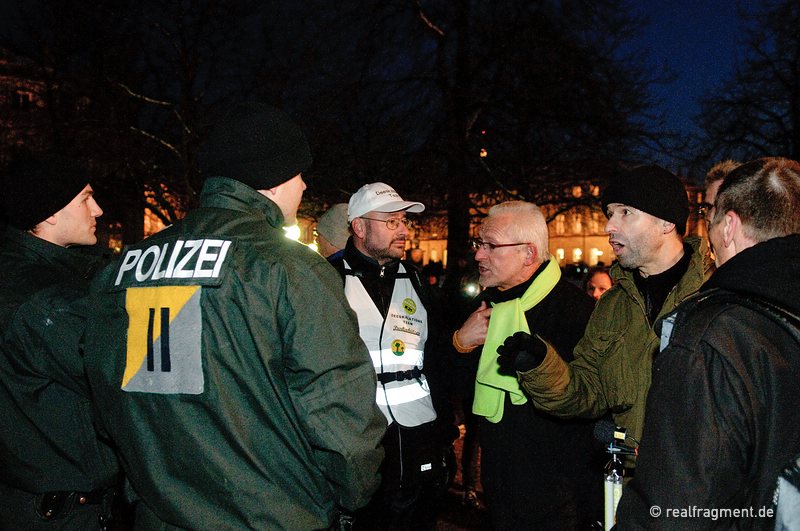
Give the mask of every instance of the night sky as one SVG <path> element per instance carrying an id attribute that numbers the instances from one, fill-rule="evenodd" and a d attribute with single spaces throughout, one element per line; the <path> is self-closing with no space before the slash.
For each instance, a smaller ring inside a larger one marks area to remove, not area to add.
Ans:
<path id="1" fill-rule="evenodd" d="M 650 18 L 650 24 L 641 39 L 634 42 L 632 46 L 649 49 L 652 65 L 666 64 L 678 77 L 672 84 L 656 87 L 655 95 L 663 101 L 663 107 L 670 126 L 686 134 L 693 134 L 696 130 L 691 117 L 699 111 L 697 99 L 706 91 L 717 85 L 719 80 L 727 78 L 732 72 L 737 57 L 736 44 L 740 23 L 736 14 L 736 0 L 633 0 L 634 9 Z M 753 1 L 743 1 L 744 5 L 758 5 Z"/>

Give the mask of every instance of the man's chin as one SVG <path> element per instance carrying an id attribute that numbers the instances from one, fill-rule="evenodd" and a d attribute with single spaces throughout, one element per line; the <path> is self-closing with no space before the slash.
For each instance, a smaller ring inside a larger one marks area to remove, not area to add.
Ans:
<path id="1" fill-rule="evenodd" d="M 631 270 L 638 269 L 641 265 L 634 260 L 632 260 L 625 256 L 618 256 L 617 261 L 621 267 Z"/>
<path id="2" fill-rule="evenodd" d="M 92 235 L 87 237 L 83 239 L 76 238 L 74 242 L 66 244 L 65 247 L 82 246 L 91 246 L 97 244 L 98 240 L 96 236 Z"/>

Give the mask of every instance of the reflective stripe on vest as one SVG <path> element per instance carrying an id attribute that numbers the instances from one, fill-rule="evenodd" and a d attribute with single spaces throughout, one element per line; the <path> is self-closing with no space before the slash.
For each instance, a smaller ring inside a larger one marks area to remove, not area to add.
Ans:
<path id="1" fill-rule="evenodd" d="M 409 278 L 396 278 L 388 313 L 385 320 L 359 279 L 350 273 L 351 269 L 345 260 L 345 294 L 351 307 L 358 316 L 360 336 L 368 348 L 377 374 L 412 370 L 416 367 L 422 370 L 424 359 L 424 347 L 427 337 L 427 313 Z M 435 420 L 436 414 L 432 404 L 429 387 L 424 375 L 420 377 L 378 384 L 376 391 L 376 402 L 390 424 L 396 420 L 401 426 L 413 427 Z M 402 275 L 406 271 L 401 263 L 398 273 Z"/>

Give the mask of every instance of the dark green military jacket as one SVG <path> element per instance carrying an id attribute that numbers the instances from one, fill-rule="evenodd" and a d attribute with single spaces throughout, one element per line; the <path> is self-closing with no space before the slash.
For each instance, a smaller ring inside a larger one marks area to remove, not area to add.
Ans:
<path id="1" fill-rule="evenodd" d="M 574 350 L 575 360 L 567 364 L 553 352 L 548 353 L 543 363 L 535 369 L 520 375 L 521 385 L 530 395 L 537 407 L 556 416 L 565 417 L 578 416 L 596 418 L 610 410 L 617 425 L 627 428 L 629 435 L 639 439 L 642 433 L 646 400 L 651 381 L 653 356 L 658 352 L 659 338 L 647 318 L 644 301 L 635 284 L 633 273 L 615 264 L 610 271 L 616 284 L 601 297 L 592 314 L 583 337 Z M 688 269 L 667 297 L 657 318 L 660 318 L 671 312 L 682 302 L 698 291 L 705 278 L 704 258 L 706 253 L 704 241 L 689 236 L 685 241 L 693 249 Z"/>
<path id="2" fill-rule="evenodd" d="M 281 227 L 283 218 L 278 206 L 253 189 L 226 177 L 206 180 L 198 208 L 171 227 L 123 251 L 121 259 L 101 274 L 93 287 L 92 306 L 97 309 L 86 334 L 89 375 L 104 427 L 119 447 L 126 474 L 152 521 L 189 529 L 327 529 L 340 508 L 351 510 L 364 506 L 379 483 L 378 468 L 384 455 L 379 445 L 387 425 L 374 400 L 376 377 L 366 348 L 358 336 L 356 317 L 347 305 L 338 274 L 324 259 L 302 244 L 287 239 Z"/>
<path id="3" fill-rule="evenodd" d="M 70 308 L 71 303 L 87 293 L 89 277 L 98 263 L 97 259 L 74 249 L 61 247 L 14 228 L 6 227 L 0 242 L 0 332 L 2 338 L 0 346 L 0 483 L 30 493 L 57 491 L 89 491 L 113 485 L 118 475 L 118 466 L 112 450 L 97 438 L 93 427 L 90 401 L 79 344 L 83 322 Z"/>

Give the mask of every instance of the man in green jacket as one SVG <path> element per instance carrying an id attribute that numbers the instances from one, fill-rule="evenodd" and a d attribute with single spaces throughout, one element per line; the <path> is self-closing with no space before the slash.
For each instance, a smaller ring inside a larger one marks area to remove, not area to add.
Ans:
<path id="1" fill-rule="evenodd" d="M 82 321 L 70 308 L 73 302 L 87 295 L 89 280 L 99 264 L 99 258 L 74 247 L 95 245 L 96 218 L 103 214 L 88 183 L 90 174 L 76 162 L 58 155 L 41 153 L 20 155 L 3 175 L 0 202 L 5 223 L 0 240 L 0 376 L 0 529 L 104 530 L 110 524 L 111 509 L 120 469 L 112 448 L 95 434 L 89 388 L 84 375 L 84 362 L 79 353 Z"/>
<path id="2" fill-rule="evenodd" d="M 629 435 L 638 440 L 642 433 L 647 393 L 650 385 L 653 355 L 658 351 L 659 339 L 653 328 L 658 318 L 669 313 L 680 303 L 698 290 L 704 279 L 704 244 L 697 238 L 683 238 L 689 210 L 685 188 L 676 176 L 658 166 L 639 166 L 618 175 L 604 191 L 602 202 L 609 219 L 605 229 L 618 262 L 610 270 L 615 285 L 600 297 L 590 319 L 584 335 L 575 348 L 573 362 L 565 363 L 550 347 L 542 359 L 534 360 L 533 368 L 519 373 L 522 385 L 538 408 L 559 417 L 597 418 L 610 411 L 616 424 L 627 429 Z M 531 368 L 530 358 L 537 349 L 531 348 L 530 341 L 537 338 L 509 338 L 501 354 L 513 358 L 517 367 Z"/>
<path id="3" fill-rule="evenodd" d="M 385 420 L 374 402 L 376 377 L 366 348 L 359 337 L 356 318 L 345 302 L 340 279 L 333 268 L 310 248 L 286 238 L 281 226 L 293 223 L 305 186 L 301 174 L 312 161 L 305 135 L 281 111 L 261 104 L 235 106 L 216 126 L 201 150 L 200 167 L 206 177 L 198 208 L 167 229 L 123 251 L 121 259 L 98 277 L 87 341 L 90 378 L 105 429 L 118 446 L 127 477 L 138 497 L 136 526 L 143 529 L 327 529 L 341 516 L 366 504 L 378 484 Z"/>

